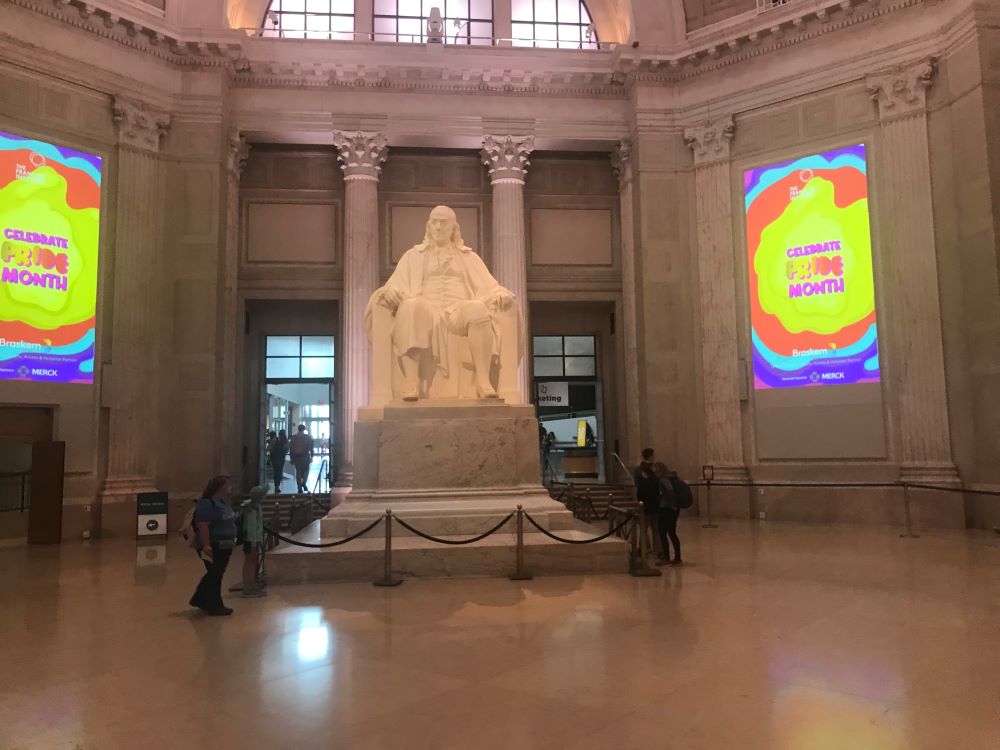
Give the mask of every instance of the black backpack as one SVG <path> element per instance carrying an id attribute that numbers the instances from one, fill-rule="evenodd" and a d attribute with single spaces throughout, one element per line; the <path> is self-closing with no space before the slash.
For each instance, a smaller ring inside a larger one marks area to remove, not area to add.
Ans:
<path id="1" fill-rule="evenodd" d="M 670 481 L 674 494 L 674 499 L 676 506 L 680 509 L 689 509 L 693 504 L 693 493 L 690 487 L 683 480 L 675 476 L 671 476 Z"/>

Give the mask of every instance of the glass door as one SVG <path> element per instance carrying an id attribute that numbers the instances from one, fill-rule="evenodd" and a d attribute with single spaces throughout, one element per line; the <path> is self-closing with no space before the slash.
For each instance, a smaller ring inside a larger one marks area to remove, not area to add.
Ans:
<path id="1" fill-rule="evenodd" d="M 299 491 L 296 469 L 290 451 L 283 462 L 270 460 L 267 446 L 270 433 L 283 434 L 290 444 L 302 440 L 295 437 L 303 426 L 305 438 L 303 444 L 311 446 L 311 455 L 305 481 L 306 491 L 313 493 L 329 493 L 332 478 L 336 476 L 337 468 L 334 464 L 334 340 L 332 336 L 266 336 L 263 432 L 260 447 L 261 453 L 262 481 L 272 489 L 278 487 L 283 494 Z"/>

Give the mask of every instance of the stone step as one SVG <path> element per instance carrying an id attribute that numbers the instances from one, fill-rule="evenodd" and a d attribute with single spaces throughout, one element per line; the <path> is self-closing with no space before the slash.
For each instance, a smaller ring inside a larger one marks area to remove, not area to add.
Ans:
<path id="1" fill-rule="evenodd" d="M 397 536 L 398 527 L 393 527 L 393 575 L 400 578 L 505 577 L 513 573 L 515 565 L 516 535 L 512 523 L 508 530 L 502 530 L 482 541 L 460 546 L 439 544 L 412 536 Z M 271 584 L 315 583 L 345 581 L 373 581 L 382 578 L 384 569 L 384 526 L 380 526 L 368 535 L 338 547 L 319 549 L 297 547 L 284 543 L 266 556 L 267 580 Z M 560 543 L 540 533 L 524 536 L 526 568 L 535 576 L 565 574 L 628 573 L 628 543 L 614 537 L 587 545 Z M 576 540 L 592 538 L 606 533 L 606 529 L 574 521 L 573 528 L 557 532 L 559 536 Z M 295 536 L 296 540 L 315 543 L 325 541 L 320 536 L 320 523 L 316 522 Z M 462 535 L 444 538 L 463 539 Z"/>

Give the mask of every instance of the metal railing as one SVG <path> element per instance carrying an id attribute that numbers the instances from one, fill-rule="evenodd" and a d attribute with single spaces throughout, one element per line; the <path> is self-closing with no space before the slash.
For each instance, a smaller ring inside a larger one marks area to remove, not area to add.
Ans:
<path id="1" fill-rule="evenodd" d="M 450 47 L 513 47 L 547 49 L 563 49 L 591 51 L 607 51 L 615 49 L 619 44 L 611 42 L 558 40 L 527 38 L 472 36 L 460 34 L 454 35 L 442 34 L 440 40 L 430 41 L 426 33 L 416 34 L 405 34 L 386 32 L 346 32 L 328 31 L 318 32 L 302 29 L 280 28 L 241 28 L 247 35 L 259 38 L 317 42 L 340 41 L 356 41 L 395 44 L 440 44 Z"/>
<path id="2" fill-rule="evenodd" d="M 29 471 L 13 472 L 0 473 L 0 512 L 25 512 L 30 510 L 31 476 Z"/>
<path id="3" fill-rule="evenodd" d="M 757 13 L 759 14 L 789 5 L 797 0 L 757 0 Z"/>

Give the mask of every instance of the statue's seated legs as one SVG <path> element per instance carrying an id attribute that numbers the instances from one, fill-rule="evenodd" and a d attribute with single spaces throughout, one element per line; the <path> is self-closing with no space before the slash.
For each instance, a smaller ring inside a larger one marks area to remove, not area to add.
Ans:
<path id="1" fill-rule="evenodd" d="M 399 357 L 405 381 L 401 395 L 404 400 L 416 400 L 419 395 L 419 362 L 421 352 L 432 349 L 436 327 L 444 324 L 449 333 L 467 338 L 475 372 L 477 390 L 480 397 L 495 398 L 497 393 L 490 379 L 493 358 L 496 351 L 496 336 L 490 311 L 484 303 L 478 300 L 471 300 L 460 303 L 449 312 L 445 314 L 421 296 L 402 300 L 396 311 L 392 335 L 393 345 Z"/>

